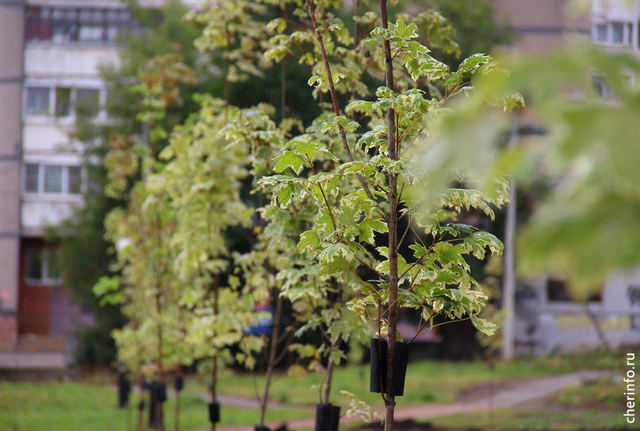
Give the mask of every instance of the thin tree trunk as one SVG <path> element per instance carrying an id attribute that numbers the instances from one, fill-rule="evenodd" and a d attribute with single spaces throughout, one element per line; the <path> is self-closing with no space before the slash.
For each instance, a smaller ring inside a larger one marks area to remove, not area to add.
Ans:
<path id="1" fill-rule="evenodd" d="M 332 356 L 335 350 L 338 349 L 341 343 L 341 339 L 339 337 L 331 346 L 329 356 L 328 364 L 326 373 L 325 378 L 325 387 L 323 399 L 322 403 L 326 405 L 330 404 L 330 394 L 332 386 L 332 380 L 335 364 L 332 360 Z M 344 285 L 335 282 L 335 278 L 332 280 L 336 285 L 338 292 L 336 300 L 334 304 L 342 303 L 343 299 Z"/>
<path id="2" fill-rule="evenodd" d="M 180 392 L 182 391 L 178 391 L 176 387 L 176 395 L 175 416 L 175 431 L 179 431 L 179 423 L 180 403 Z M 182 373 L 180 371 L 177 376 L 178 378 L 182 377 Z"/>
<path id="3" fill-rule="evenodd" d="M 355 28 L 354 47 L 356 48 L 359 46 L 360 42 L 360 26 L 359 22 L 355 22 Z M 355 3 L 355 17 L 359 17 L 360 4 L 360 0 L 356 0 Z"/>
<path id="4" fill-rule="evenodd" d="M 259 426 L 264 426 L 269 391 L 272 374 L 276 364 L 276 360 L 277 346 L 279 337 L 280 323 L 282 312 L 283 301 L 282 296 L 278 294 L 276 305 L 276 311 L 274 319 L 270 350 L 265 380 L 265 385 L 263 395 L 260 401 L 260 419 Z"/>
<path id="5" fill-rule="evenodd" d="M 136 429 L 138 431 L 143 431 L 144 417 L 143 409 L 140 409 L 137 405 L 138 409 L 138 415 Z M 144 402 L 144 390 L 141 384 L 140 391 L 140 399 L 138 405 L 139 405 Z"/>
<path id="6" fill-rule="evenodd" d="M 158 347 L 158 355 L 159 381 L 159 385 L 164 385 L 163 359 L 162 346 L 162 328 L 159 320 L 157 329 Z M 163 404 L 161 400 L 157 400 L 158 417 L 160 422 L 160 427 L 161 431 L 165 430 L 164 424 L 163 409 Z M 160 299 L 160 295 L 159 292 L 156 296 L 156 304 L 158 311 L 158 315 L 160 315 L 161 308 Z"/>
<path id="7" fill-rule="evenodd" d="M 514 255 L 514 243 L 516 226 L 517 222 L 516 202 L 517 196 L 515 179 L 509 180 L 510 190 L 510 205 L 507 209 L 505 231 L 504 254 L 504 278 L 503 301 L 503 309 L 505 313 L 505 320 L 503 325 L 502 338 L 503 342 L 502 349 L 502 359 L 508 361 L 513 359 L 515 351 L 514 341 L 515 337 L 515 289 L 516 285 Z M 512 125 L 511 136 L 509 142 L 509 148 L 514 149 L 517 142 L 518 124 L 518 119 L 514 117 Z"/>
<path id="8" fill-rule="evenodd" d="M 281 69 L 281 121 L 286 118 L 286 74 L 287 56 L 282 60 Z"/>
<path id="9" fill-rule="evenodd" d="M 224 66 L 225 70 L 224 74 L 225 78 L 224 87 L 224 95 L 225 105 L 228 106 L 230 105 L 230 86 L 231 84 L 229 80 L 229 61 L 230 63 L 228 52 L 224 52 L 224 59 L 225 63 Z M 230 49 L 230 42 L 231 36 L 229 32 L 228 28 L 225 24 L 225 35 L 227 44 L 227 48 Z"/>
<path id="10" fill-rule="evenodd" d="M 217 395 L 216 391 L 217 383 L 217 354 L 212 357 L 213 362 L 212 371 L 212 378 L 211 393 L 212 403 L 215 403 L 217 400 Z M 216 318 L 218 315 L 219 308 L 218 305 L 218 288 L 217 281 L 214 290 L 214 311 Z M 211 430 L 216 431 L 216 423 L 212 421 Z"/>
<path id="11" fill-rule="evenodd" d="M 587 301 L 582 304 L 584 310 L 591 322 L 594 327 L 601 342 L 607 351 L 611 351 L 612 349 L 610 344 L 604 333 L 600 324 L 590 307 Z"/>
<path id="12" fill-rule="evenodd" d="M 325 385 L 322 403 L 326 405 L 330 405 L 330 394 L 332 386 L 332 379 L 333 371 L 335 367 L 335 363 L 332 360 L 332 356 L 334 351 L 338 348 L 340 343 L 340 338 L 336 342 L 331 345 L 329 359 L 326 373 L 325 378 Z"/>
<path id="13" fill-rule="evenodd" d="M 288 57 L 286 56 L 282 59 L 281 70 L 281 104 L 281 121 L 286 118 L 286 70 Z M 283 16 L 286 21 L 289 17 L 289 10 L 285 5 L 283 12 Z"/>
<path id="14" fill-rule="evenodd" d="M 162 332 L 161 317 L 162 313 L 161 294 L 161 277 L 157 281 L 157 286 L 158 290 L 155 296 L 157 313 L 158 318 L 157 327 L 158 353 L 158 361 L 159 385 L 165 385 L 163 364 L 162 337 Z M 160 427 L 161 431 L 165 431 L 163 409 L 163 404 L 161 400 L 157 400 L 158 417 L 160 422 Z M 156 217 L 158 240 L 158 249 L 162 250 L 161 222 L 159 216 Z"/>
<path id="15" fill-rule="evenodd" d="M 389 218 L 387 222 L 389 230 L 388 238 L 389 258 L 389 282 L 390 286 L 389 299 L 387 343 L 387 391 L 385 399 L 385 418 L 384 431 L 393 431 L 394 425 L 395 398 L 391 393 L 393 375 L 394 347 L 396 336 L 397 317 L 398 309 L 397 303 L 398 295 L 398 248 L 397 225 L 398 198 L 397 193 L 397 175 L 389 174 Z M 393 109 L 388 109 L 386 118 L 388 131 L 387 139 L 389 158 L 393 160 L 398 160 L 398 154 L 395 137 L 395 113 Z M 390 44 L 389 40 L 385 38 L 383 43 L 385 58 L 385 84 L 387 88 L 394 90 L 393 67 Z M 379 0 L 382 28 L 388 29 L 387 0 Z"/>

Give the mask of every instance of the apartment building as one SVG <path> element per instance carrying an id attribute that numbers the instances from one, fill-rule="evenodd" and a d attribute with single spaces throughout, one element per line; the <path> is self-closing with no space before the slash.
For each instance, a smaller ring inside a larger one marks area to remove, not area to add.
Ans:
<path id="1" fill-rule="evenodd" d="M 0 369 L 59 369 L 68 362 L 76 326 L 91 323 L 91 316 L 69 302 L 56 267 L 56 247 L 43 241 L 43 233 L 47 226 L 56 225 L 68 215 L 73 206 L 81 204 L 81 193 L 87 185 L 81 166 L 81 146 L 67 137 L 78 115 L 88 115 L 100 120 L 106 119 L 103 108 L 108 93 L 99 76 L 99 64 L 118 62 L 118 36 L 132 25 L 131 17 L 124 3 L 114 0 L 0 0 L 0 156 Z M 520 39 L 507 49 L 520 52 L 541 52 L 570 43 L 573 38 L 588 38 L 605 49 L 640 52 L 640 2 L 593 0 L 591 11 L 568 11 L 569 0 L 493 0 L 499 17 L 509 19 Z M 570 349 L 598 344 L 599 340 L 582 306 L 571 301 L 561 280 L 548 277 L 521 284 L 517 294 L 516 344 L 520 352 L 544 353 L 557 348 Z M 614 275 L 604 288 L 603 294 L 589 304 L 593 314 L 600 320 L 611 345 L 636 342 L 640 335 L 640 277 L 639 273 Z M 150 1 L 148 6 L 159 6 L 163 1 Z M 606 98 L 608 90 L 603 86 L 601 93 Z M 194 6 L 198 1 L 192 0 L 184 3 Z"/>
<path id="2" fill-rule="evenodd" d="M 614 348 L 626 344 L 637 344 L 640 339 L 640 269 L 626 273 L 618 273 L 611 276 L 604 285 L 601 294 L 590 298 L 587 307 L 573 300 L 569 294 L 565 280 L 550 274 L 535 280 L 518 280 L 516 292 L 515 329 L 515 352 L 520 353 L 546 354 L 555 351 L 570 351 L 588 349 L 601 345 L 603 339 Z M 610 0 L 592 0 L 590 9 L 571 8 L 576 4 L 567 0 L 542 0 L 534 2 L 522 0 L 494 0 L 498 15 L 509 19 L 520 39 L 505 50 L 523 55 L 531 54 L 540 55 L 557 48 L 567 47 L 576 42 L 590 42 L 601 49 L 640 55 L 640 1 Z M 613 99 L 617 96 L 600 80 L 594 70 L 593 81 L 594 89 L 604 99 Z M 593 322 L 598 321 L 600 335 Z M 526 136 L 521 139 L 526 146 Z"/>
<path id="3" fill-rule="evenodd" d="M 70 303 L 67 293 L 61 287 L 61 278 L 57 267 L 55 245 L 45 243 L 43 235 L 47 226 L 54 226 L 69 215 L 72 208 L 82 202 L 82 192 L 86 186 L 85 175 L 81 166 L 82 146 L 68 138 L 78 115 L 88 115 L 98 120 L 105 119 L 104 106 L 107 94 L 99 75 L 99 64 L 118 62 L 118 36 L 131 26 L 131 16 L 125 4 L 115 0 L 0 0 L 0 147 L 0 283 L 0 368 L 51 369 L 65 367 L 74 343 L 73 334 L 77 326 L 91 323 L 91 316 L 80 307 Z"/>
<path id="4" fill-rule="evenodd" d="M 540 54 L 555 48 L 564 47 L 574 39 L 587 39 L 591 33 L 591 23 L 589 10 L 579 9 L 571 6 L 576 2 L 569 0 L 537 0 L 533 2 L 526 0 L 492 0 L 498 20 L 509 22 L 518 38 L 514 43 L 505 48 L 511 52 Z"/>

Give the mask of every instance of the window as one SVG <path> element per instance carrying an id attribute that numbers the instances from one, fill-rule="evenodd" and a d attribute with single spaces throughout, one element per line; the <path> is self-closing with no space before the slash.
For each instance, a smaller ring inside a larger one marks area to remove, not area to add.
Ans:
<path id="1" fill-rule="evenodd" d="M 98 89 L 77 89 L 76 96 L 76 115 L 84 117 L 96 117 L 100 110 L 100 94 Z"/>
<path id="2" fill-rule="evenodd" d="M 547 281 L 547 296 L 548 302 L 575 302 L 570 293 L 567 282 L 564 280 L 553 278 L 549 278 Z M 602 300 L 600 294 L 596 294 L 588 298 L 588 302 L 601 302 Z"/>
<path id="3" fill-rule="evenodd" d="M 605 24 L 598 24 L 596 27 L 596 40 L 600 42 L 606 42 L 607 40 L 607 25 Z"/>
<path id="4" fill-rule="evenodd" d="M 71 88 L 55 88 L 55 115 L 58 117 L 67 117 L 71 115 Z"/>
<path id="5" fill-rule="evenodd" d="M 100 94 L 100 90 L 95 88 L 48 87 L 42 86 L 27 86 L 26 91 L 26 116 L 33 117 L 47 117 L 70 118 L 75 116 L 90 117 L 97 117 L 101 111 Z"/>
<path id="6" fill-rule="evenodd" d="M 27 41 L 50 41 L 56 43 L 75 43 L 79 42 L 88 43 L 114 43 L 118 36 L 122 34 L 123 30 L 131 28 L 131 16 L 129 11 L 124 9 L 80 8 L 72 8 L 28 6 L 26 12 L 26 24 L 25 28 Z"/>
<path id="7" fill-rule="evenodd" d="M 70 166 L 66 168 L 68 173 L 67 189 L 68 193 L 75 194 L 79 194 L 81 191 L 81 171 L 80 167 L 74 166 Z"/>
<path id="8" fill-rule="evenodd" d="M 45 175 L 44 178 L 44 191 L 54 193 L 62 193 L 63 177 L 63 167 L 59 166 L 45 165 L 44 170 Z"/>
<path id="9" fill-rule="evenodd" d="M 27 90 L 27 115 L 32 116 L 48 116 L 50 112 L 50 89 L 47 87 L 29 87 Z"/>
<path id="10" fill-rule="evenodd" d="M 82 169 L 78 166 L 48 165 L 33 164 L 24 164 L 24 182 L 23 189 L 25 193 L 67 194 L 80 194 L 82 191 Z"/>
<path id="11" fill-rule="evenodd" d="M 52 29 L 51 40 L 58 43 L 65 42 L 78 41 L 78 36 L 77 11 L 72 9 L 66 9 L 54 8 L 51 13 L 51 21 L 50 25 Z"/>
<path id="12" fill-rule="evenodd" d="M 623 34 L 624 32 L 624 27 L 623 23 L 619 22 L 615 22 L 611 24 L 612 26 L 612 41 L 613 43 L 622 44 L 624 40 Z"/>
<path id="13" fill-rule="evenodd" d="M 595 94 L 599 97 L 606 100 L 610 100 L 617 99 L 618 97 L 614 90 L 605 82 L 601 76 L 594 75 L 592 79 L 593 87 Z"/>
<path id="14" fill-rule="evenodd" d="M 39 244 L 31 244 L 25 247 L 25 272 L 24 276 L 26 284 L 37 285 L 53 285 L 60 283 L 60 271 L 59 256 L 56 247 Z"/>
<path id="15" fill-rule="evenodd" d="M 593 40 L 596 42 L 604 44 L 621 45 L 631 45 L 632 25 L 633 24 L 619 21 L 613 21 L 611 22 L 594 24 L 592 36 Z"/>
<path id="16" fill-rule="evenodd" d="M 39 165 L 35 164 L 27 164 L 25 167 L 25 192 L 38 192 L 39 186 Z"/>

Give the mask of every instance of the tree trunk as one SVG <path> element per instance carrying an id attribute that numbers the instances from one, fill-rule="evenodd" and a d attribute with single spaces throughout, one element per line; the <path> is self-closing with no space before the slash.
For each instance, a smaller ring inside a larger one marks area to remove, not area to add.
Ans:
<path id="1" fill-rule="evenodd" d="M 162 329 L 161 324 L 159 319 L 158 324 L 157 332 L 158 344 L 158 360 L 159 376 L 158 385 L 164 385 L 163 357 L 162 348 Z M 161 431 L 165 430 L 164 424 L 163 409 L 163 404 L 160 400 L 156 400 L 157 402 L 158 415 L 156 416 L 159 418 Z M 156 296 L 156 303 L 158 311 L 158 315 L 160 316 L 161 307 L 160 300 L 160 295 L 159 292 Z"/>
<path id="2" fill-rule="evenodd" d="M 502 359 L 508 361 L 514 358 L 515 320 L 515 290 L 516 284 L 514 258 L 514 245 L 515 231 L 517 222 L 516 205 L 516 186 L 515 182 L 512 178 L 510 181 L 510 205 L 507 209 L 505 232 L 504 255 L 504 272 L 503 309 L 505 313 L 505 321 L 503 326 L 502 337 L 503 342 L 502 351 Z M 517 140 L 517 135 L 518 121 L 514 117 L 512 125 L 511 137 L 509 143 L 509 148 L 514 148 Z"/>
<path id="3" fill-rule="evenodd" d="M 176 395 L 175 416 L 175 431 L 179 431 L 179 423 L 180 403 L 180 395 L 181 391 L 176 388 Z M 179 371 L 178 377 L 182 377 L 182 373 L 180 372 Z"/>
<path id="4" fill-rule="evenodd" d="M 582 305 L 584 310 L 591 322 L 594 327 L 601 342 L 604 347 L 608 352 L 612 351 L 611 345 L 605 335 L 599 322 L 589 306 L 588 302 L 585 301 Z"/>
<path id="5" fill-rule="evenodd" d="M 212 403 L 215 403 L 217 400 L 217 395 L 216 391 L 217 383 L 217 354 L 212 357 L 213 362 L 212 369 L 212 378 L 211 393 Z M 218 305 L 218 287 L 217 282 L 214 288 L 214 313 L 217 318 L 218 314 L 219 310 Z M 216 423 L 212 421 L 211 428 L 212 431 L 216 431 Z"/>
<path id="6" fill-rule="evenodd" d="M 157 282 L 157 288 L 158 290 L 155 296 L 156 304 L 156 309 L 158 318 L 157 327 L 158 351 L 158 385 L 165 385 L 163 363 L 163 353 L 162 348 L 163 344 L 162 339 L 162 330 L 161 317 L 162 313 L 161 294 L 161 285 L 161 275 Z M 161 431 L 165 431 L 164 423 L 163 406 L 162 401 L 157 400 L 158 417 L 160 422 L 160 427 Z M 162 234 L 161 230 L 162 224 L 158 215 L 156 218 L 158 239 L 158 249 L 162 251 Z"/>
<path id="7" fill-rule="evenodd" d="M 325 378 L 325 385 L 322 404 L 330 405 L 330 394 L 332 386 L 332 377 L 335 364 L 332 360 L 332 356 L 335 349 L 339 347 L 340 340 L 339 338 L 336 342 L 331 345 L 328 364 L 326 373 Z"/>
<path id="8" fill-rule="evenodd" d="M 387 317 L 388 326 L 387 339 L 387 392 L 385 398 L 385 416 L 384 431 L 393 431 L 394 425 L 395 398 L 392 394 L 391 383 L 393 378 L 394 348 L 396 337 L 397 316 L 398 310 L 397 302 L 398 296 L 398 248 L 397 225 L 398 200 L 397 191 L 397 175 L 389 174 L 389 219 L 387 223 L 389 230 L 388 238 L 389 260 L 389 282 L 390 286 L 389 299 L 389 305 Z M 398 160 L 398 153 L 395 137 L 395 113 L 393 109 L 388 109 L 386 119 L 388 132 L 387 139 L 389 158 L 393 160 Z M 385 84 L 387 88 L 394 90 L 393 65 L 389 39 L 384 38 L 383 44 L 385 57 Z M 388 29 L 387 0 L 379 0 L 382 28 Z"/>
<path id="9" fill-rule="evenodd" d="M 327 369 L 325 377 L 325 387 L 323 399 L 323 404 L 330 405 L 330 394 L 332 386 L 332 380 L 335 364 L 332 360 L 332 356 L 335 350 L 338 349 L 341 343 L 341 339 L 339 337 L 330 347 L 329 357 Z M 332 284 L 337 288 L 338 292 L 336 300 L 334 304 L 342 303 L 343 300 L 344 286 L 336 282 L 335 277 L 332 281 Z"/>
<path id="10" fill-rule="evenodd" d="M 276 311 L 274 319 L 270 350 L 265 380 L 265 385 L 263 395 L 260 404 L 260 419 L 259 424 L 262 428 L 264 425 L 270 385 L 271 377 L 276 364 L 276 357 L 280 326 L 280 322 L 282 311 L 282 305 L 283 301 L 282 296 L 278 294 L 276 305 Z"/>

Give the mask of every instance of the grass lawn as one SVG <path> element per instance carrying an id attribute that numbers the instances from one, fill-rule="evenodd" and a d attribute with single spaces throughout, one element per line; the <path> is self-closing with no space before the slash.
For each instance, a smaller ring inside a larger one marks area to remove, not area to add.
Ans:
<path id="1" fill-rule="evenodd" d="M 640 429 L 636 424 L 630 425 L 622 415 L 626 410 L 626 398 L 623 394 L 625 386 L 619 377 L 604 377 L 566 388 L 551 398 L 531 408 L 518 408 L 489 410 L 467 414 L 460 414 L 438 417 L 428 421 L 436 428 L 470 429 L 488 429 L 494 431 L 537 430 L 597 430 L 620 429 Z"/>
<path id="2" fill-rule="evenodd" d="M 116 409 L 117 393 L 109 385 L 114 385 L 116 381 L 112 375 L 95 375 L 77 382 L 57 382 L 23 383 L 0 382 L 0 431 L 123 431 L 134 428 L 138 413 L 135 409 L 121 410 Z M 406 381 L 405 396 L 397 399 L 399 408 L 422 403 L 451 403 L 460 390 L 484 383 L 521 377 L 553 374 L 567 372 L 582 368 L 608 368 L 623 363 L 622 354 L 605 355 L 593 354 L 522 359 L 509 363 L 497 362 L 493 368 L 482 362 L 420 361 L 410 363 Z M 492 416 L 487 412 L 438 418 L 432 421 L 435 425 L 462 428 L 472 424 L 476 427 L 488 427 L 493 423 L 496 429 L 543 429 L 552 424 L 554 429 L 592 429 L 609 425 L 624 426 L 620 410 L 620 385 L 605 379 L 580 388 L 570 388 L 560 394 L 554 402 L 557 409 L 543 412 L 523 409 L 496 410 Z M 369 366 L 338 367 L 334 375 L 332 402 L 345 408 L 348 400 L 338 392 L 346 389 L 381 412 L 382 403 L 380 395 L 369 393 Z M 272 383 L 271 400 L 282 403 L 313 405 L 319 401 L 318 390 L 310 387 L 320 383 L 322 375 L 310 372 L 305 378 L 296 379 L 279 374 Z M 194 394 L 208 392 L 206 379 L 191 378 L 186 383 L 181 402 L 181 428 L 187 430 L 209 428 L 206 401 Z M 218 393 L 252 398 L 261 391 L 264 377 L 225 371 L 221 377 Z M 220 425 L 256 424 L 259 416 L 258 409 L 240 409 L 222 405 Z M 267 422 L 285 421 L 313 417 L 314 410 L 290 409 L 270 409 L 267 416 Z M 166 424 L 173 430 L 174 397 L 165 402 Z M 132 407 L 140 398 L 136 392 L 132 397 Z"/>
<path id="3" fill-rule="evenodd" d="M 399 405 L 404 406 L 425 403 L 452 403 L 461 389 L 484 383 L 530 376 L 540 376 L 571 372 L 580 369 L 608 369 L 614 364 L 623 364 L 623 352 L 613 353 L 596 352 L 590 354 L 525 358 L 507 363 L 497 361 L 492 369 L 487 363 L 480 361 L 439 361 L 433 360 L 410 362 L 405 387 L 405 395 L 399 399 Z M 373 406 L 382 406 L 381 395 L 369 393 L 369 365 L 340 367 L 334 371 L 332 395 L 332 403 L 346 406 L 347 398 L 339 393 L 345 389 Z M 277 375 L 273 381 L 270 392 L 272 400 L 280 403 L 313 404 L 319 402 L 319 391 L 311 387 L 320 384 L 323 376 L 314 372 L 309 372 L 306 378 L 294 379 L 283 374 Z M 256 393 L 261 393 L 264 382 L 264 375 L 238 374 L 227 370 L 219 380 L 219 393 L 256 399 Z M 188 383 L 193 392 L 207 392 L 210 380 L 205 379 L 191 379 Z"/>
<path id="4" fill-rule="evenodd" d="M 116 409 L 117 399 L 116 391 L 108 387 L 82 383 L 64 383 L 54 382 L 32 383 L 18 383 L 0 382 L 0 430 L 7 431 L 124 431 L 135 428 L 138 413 L 133 407 L 128 410 Z M 209 428 L 210 424 L 207 419 L 207 401 L 185 393 L 181 398 L 180 420 L 181 428 L 187 430 Z M 221 425 L 256 424 L 259 417 L 259 409 L 244 409 L 221 406 Z M 283 417 L 290 420 L 308 417 L 313 414 L 308 411 L 292 409 L 268 411 L 267 421 L 277 421 Z M 165 404 L 166 420 L 169 429 L 173 429 L 174 419 L 175 399 L 171 396 Z M 133 394 L 133 406 L 139 399 L 139 394 Z"/>
<path id="5" fill-rule="evenodd" d="M 556 431 L 567 430 L 605 430 L 613 428 L 628 428 L 629 426 L 619 412 L 579 409 L 555 409 L 545 406 L 544 408 L 534 409 L 498 409 L 494 411 L 478 412 L 467 414 L 459 414 L 435 418 L 429 421 L 435 428 L 474 429 L 488 429 L 494 431 L 538 430 L 552 430 Z"/>

